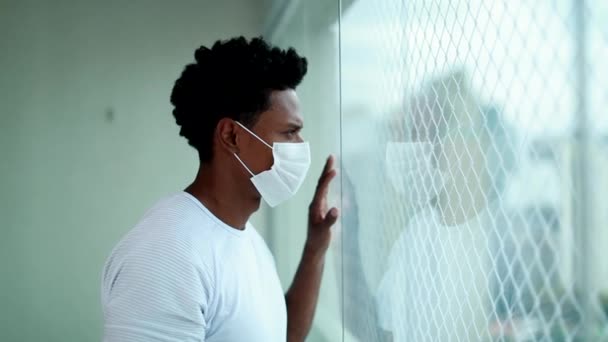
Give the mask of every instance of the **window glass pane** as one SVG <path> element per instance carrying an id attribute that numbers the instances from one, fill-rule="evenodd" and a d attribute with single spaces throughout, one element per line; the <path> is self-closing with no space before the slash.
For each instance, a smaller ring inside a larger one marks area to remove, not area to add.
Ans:
<path id="1" fill-rule="evenodd" d="M 606 146 L 591 130 L 605 131 L 607 85 L 601 73 L 607 40 L 602 19 L 606 12 L 600 1 L 588 3 L 592 7 L 580 10 L 580 2 L 567 0 L 539 1 L 360 0 L 343 7 L 341 33 L 343 223 L 345 327 L 358 341 L 375 341 L 391 334 L 395 341 L 592 340 L 606 338 L 605 321 L 599 298 L 608 286 L 604 270 L 602 245 L 606 246 L 606 213 L 599 206 L 607 189 L 607 175 L 597 172 L 606 166 Z M 581 121 L 588 115 L 590 126 Z"/>

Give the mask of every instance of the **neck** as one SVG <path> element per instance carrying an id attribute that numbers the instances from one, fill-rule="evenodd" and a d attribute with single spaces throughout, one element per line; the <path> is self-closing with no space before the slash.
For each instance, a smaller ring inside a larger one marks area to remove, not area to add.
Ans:
<path id="1" fill-rule="evenodd" d="M 240 184 L 232 173 L 226 172 L 226 168 L 201 163 L 196 177 L 192 184 L 188 186 L 185 190 L 197 199 L 214 215 L 223 222 L 236 229 L 243 230 L 250 216 L 258 209 L 260 202 L 259 198 L 246 196 L 249 188 L 249 184 Z"/>

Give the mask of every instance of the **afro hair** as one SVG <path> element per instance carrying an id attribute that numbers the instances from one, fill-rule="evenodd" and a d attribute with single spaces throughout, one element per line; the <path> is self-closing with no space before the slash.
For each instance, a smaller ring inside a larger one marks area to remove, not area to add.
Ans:
<path id="1" fill-rule="evenodd" d="M 307 72 L 307 60 L 299 55 L 293 48 L 285 50 L 270 45 L 260 37 L 248 40 L 242 36 L 228 40 L 215 42 L 211 48 L 201 46 L 194 53 L 195 63 L 187 65 L 175 84 L 171 94 L 171 102 L 174 107 L 173 112 L 176 122 L 180 127 L 180 135 L 186 138 L 189 144 L 197 150 L 201 162 L 209 162 L 212 158 L 213 135 L 218 122 L 225 117 L 238 121 L 249 127 L 253 126 L 261 113 L 269 109 L 271 91 L 296 89 Z"/>

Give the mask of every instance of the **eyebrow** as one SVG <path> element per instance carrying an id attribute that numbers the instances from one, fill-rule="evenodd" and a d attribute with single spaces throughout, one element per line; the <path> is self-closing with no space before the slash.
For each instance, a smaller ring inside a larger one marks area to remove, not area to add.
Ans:
<path id="1" fill-rule="evenodd" d="M 303 123 L 297 122 L 290 122 L 288 125 L 289 129 L 300 129 L 300 131 L 303 127 Z"/>

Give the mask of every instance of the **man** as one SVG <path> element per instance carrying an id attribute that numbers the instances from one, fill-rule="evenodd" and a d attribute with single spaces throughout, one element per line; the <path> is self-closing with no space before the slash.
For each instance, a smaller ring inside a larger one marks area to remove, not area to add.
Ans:
<path id="1" fill-rule="evenodd" d="M 300 136 L 303 123 L 295 90 L 307 72 L 307 61 L 292 49 L 284 50 L 270 46 L 260 38 L 250 40 L 240 37 L 226 41 L 218 41 L 210 48 L 202 46 L 195 53 L 196 62 L 187 66 L 175 84 L 171 97 L 174 115 L 182 136 L 199 152 L 200 166 L 195 180 L 183 191 L 162 200 L 147 212 L 135 228 L 126 235 L 109 257 L 103 273 L 102 298 L 104 310 L 104 340 L 109 341 L 261 341 L 303 341 L 310 330 L 318 296 L 325 255 L 330 242 L 330 228 L 338 217 L 337 208 L 327 209 L 327 189 L 335 174 L 332 157 L 328 158 L 309 209 L 308 235 L 301 261 L 290 289 L 283 295 L 273 258 L 265 243 L 248 221 L 263 199 L 272 207 L 291 197 L 301 185 L 310 163 L 308 144 Z"/>

